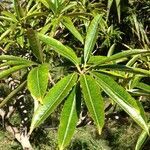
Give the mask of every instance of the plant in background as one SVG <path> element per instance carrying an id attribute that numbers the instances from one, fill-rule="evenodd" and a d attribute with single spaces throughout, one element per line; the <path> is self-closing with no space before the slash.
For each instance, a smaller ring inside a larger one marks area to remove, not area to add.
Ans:
<path id="1" fill-rule="evenodd" d="M 0 58 L 1 63 L 0 66 L 1 71 L 0 74 L 0 79 L 4 78 L 22 69 L 30 67 L 31 71 L 26 75 L 22 83 L 13 91 L 0 103 L 0 107 L 5 106 L 11 99 L 14 96 L 23 88 L 27 87 L 31 94 L 34 100 L 34 113 L 32 118 L 31 125 L 26 137 L 28 142 L 33 130 L 42 124 L 61 103 L 63 106 L 60 119 L 60 124 L 58 130 L 58 146 L 60 150 L 62 150 L 69 145 L 77 124 L 79 118 L 79 114 L 81 110 L 81 102 L 84 101 L 88 109 L 90 115 L 93 120 L 99 134 L 101 134 L 105 121 L 105 100 L 103 96 L 103 93 L 107 94 L 113 103 L 118 105 L 143 129 L 144 139 L 149 133 L 149 125 L 143 108 L 140 102 L 132 97 L 136 88 L 141 89 L 147 94 L 149 91 L 149 86 L 141 81 L 142 78 L 150 76 L 148 59 L 149 60 L 150 51 L 145 49 L 138 49 L 120 50 L 122 51 L 113 55 L 115 38 L 116 39 L 121 37 L 116 35 L 118 32 L 121 36 L 121 32 L 113 29 L 113 24 L 108 29 L 108 38 L 106 44 L 110 48 L 107 56 L 93 54 L 95 43 L 96 45 L 98 36 L 101 35 L 102 27 L 107 26 L 102 14 L 97 14 L 94 12 L 86 21 L 83 21 L 86 29 L 85 40 L 75 26 L 71 18 L 66 15 L 84 16 L 88 14 L 76 14 L 76 11 L 69 15 L 67 11 L 74 8 L 77 3 L 75 1 L 68 3 L 65 1 L 40 1 L 36 1 L 32 7 L 32 0 L 31 0 L 28 5 L 27 9 L 31 7 L 29 10 L 29 16 L 24 16 L 21 12 L 21 6 L 16 5 L 15 11 L 18 16 L 14 16 L 11 12 L 8 17 L 1 16 L 1 19 L 5 20 L 11 20 L 13 23 L 12 14 L 16 22 L 16 26 L 23 31 L 21 36 L 27 35 L 32 52 L 36 59 L 37 60 L 29 60 L 15 56 L 7 55 L 1 55 Z M 84 45 L 83 49 L 81 46 L 81 53 L 77 53 L 77 49 L 73 49 L 61 43 L 60 41 L 53 38 L 58 28 L 62 24 Z M 62 67 L 66 68 L 66 72 L 63 74 L 63 78 L 59 78 L 58 82 L 54 84 L 52 77 L 53 71 L 50 61 L 47 56 L 47 53 L 53 50 L 56 55 L 67 63 L 62 63 Z M 26 29 L 22 28 L 22 20 L 24 25 L 30 17 L 43 16 L 43 13 L 38 11 L 43 7 L 39 4 L 44 3 L 51 15 L 46 20 L 44 26 L 39 29 L 37 26 L 38 32 L 29 27 L 36 27 L 36 21 L 32 20 L 28 22 L 30 26 L 29 25 Z M 9 35 L 11 29 L 10 28 L 0 36 L 4 43 L 6 39 L 6 35 Z M 115 1 L 117 5 L 117 12 L 119 21 L 120 23 L 120 14 L 119 1 Z M 121 80 L 129 81 L 129 83 L 125 84 Z M 5 23 L 8 27 L 7 21 L 5 21 L 3 26 L 5 29 Z M 93 14 L 94 18 L 90 23 L 90 19 Z M 18 1 L 14 0 L 14 4 L 19 4 Z M 8 16 L 7 12 L 3 12 L 3 15 Z M 109 8 L 110 8 L 112 4 L 107 3 Z M 142 61 L 142 67 L 139 63 L 139 60 Z M 140 145 L 143 141 L 143 139 L 139 141 Z M 37 5 L 39 9 L 36 9 Z M 49 87 L 49 81 L 51 85 Z M 45 44 L 47 48 L 43 45 Z"/>
<path id="2" fill-rule="evenodd" d="M 54 50 L 58 53 L 72 62 L 72 66 L 74 63 L 74 71 L 70 74 L 66 76 L 57 83 L 47 92 L 46 91 L 47 88 L 48 72 L 46 68 L 47 65 L 43 64 L 36 68 L 31 71 L 28 76 L 28 87 L 35 100 L 40 101 L 40 105 L 36 109 L 33 116 L 29 134 L 30 135 L 34 129 L 42 123 L 58 106 L 65 98 L 65 103 L 62 111 L 60 121 L 60 125 L 58 131 L 58 143 L 60 149 L 63 149 L 68 145 L 73 134 L 77 123 L 80 100 L 81 99 L 78 94 L 78 91 L 81 91 L 82 93 L 89 112 L 96 125 L 99 134 L 101 133 L 104 123 L 104 101 L 101 95 L 102 90 L 110 96 L 110 98 L 129 114 L 139 126 L 141 126 L 148 134 L 147 120 L 143 109 L 141 104 L 128 94 L 125 89 L 118 84 L 110 75 L 119 77 L 122 74 L 111 71 L 112 70 L 117 70 L 130 73 L 137 74 L 137 73 L 145 76 L 149 76 L 150 74 L 148 70 L 137 68 L 125 66 L 117 64 L 117 60 L 128 57 L 134 55 L 141 54 L 148 55 L 150 51 L 144 50 L 129 50 L 118 53 L 113 55 L 109 57 L 101 56 L 91 56 L 91 53 L 93 50 L 98 32 L 98 27 L 100 20 L 100 15 L 96 15 L 92 21 L 88 29 L 85 41 L 84 52 L 83 58 L 78 58 L 72 49 L 67 47 L 63 45 L 58 41 L 48 36 L 38 33 L 38 38 L 43 42 L 50 46 Z"/>

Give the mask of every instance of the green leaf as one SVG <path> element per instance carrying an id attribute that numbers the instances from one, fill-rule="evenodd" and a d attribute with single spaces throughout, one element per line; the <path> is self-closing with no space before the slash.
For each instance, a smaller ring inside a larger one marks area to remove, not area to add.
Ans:
<path id="1" fill-rule="evenodd" d="M 20 5 L 19 0 L 13 0 L 14 8 L 15 12 L 17 16 L 17 19 L 19 19 L 23 17 L 24 15 L 24 13 L 22 7 Z"/>
<path id="2" fill-rule="evenodd" d="M 26 20 L 36 17 L 45 16 L 45 18 L 47 14 L 43 12 L 35 12 L 28 14 L 28 15 L 22 18 L 22 20 Z"/>
<path id="3" fill-rule="evenodd" d="M 59 54 L 68 59 L 76 65 L 78 65 L 79 61 L 78 63 L 78 59 L 74 51 L 70 48 L 68 48 L 62 44 L 62 43 L 55 39 L 45 35 L 39 33 L 38 35 L 40 40 L 42 41 L 51 47 Z"/>
<path id="4" fill-rule="evenodd" d="M 43 59 L 43 54 L 39 39 L 36 32 L 32 29 L 30 28 L 27 29 L 27 34 L 29 41 L 32 51 L 35 56 L 36 58 L 37 56 L 37 59 L 41 62 L 45 61 Z"/>
<path id="5" fill-rule="evenodd" d="M 127 50 L 113 55 L 109 57 L 106 57 L 106 58 L 99 61 L 96 65 L 99 65 L 113 61 L 115 61 L 119 59 L 128 57 L 132 55 L 141 54 L 147 53 L 149 56 L 150 52 L 150 51 L 142 49 L 134 49 L 130 50 Z"/>
<path id="6" fill-rule="evenodd" d="M 76 105 L 76 93 L 75 88 L 74 88 L 71 93 L 68 97 L 65 103 L 61 114 L 60 123 L 58 131 L 58 141 L 59 149 L 62 150 L 69 144 L 75 130 L 78 118 L 77 114 Z"/>
<path id="7" fill-rule="evenodd" d="M 150 93 L 150 85 L 140 82 L 138 82 L 135 87 L 136 87 Z"/>
<path id="8" fill-rule="evenodd" d="M 83 38 L 79 32 L 75 27 L 70 18 L 68 17 L 63 17 L 63 18 L 62 22 L 73 35 L 83 44 L 84 40 L 83 42 Z"/>
<path id="9" fill-rule="evenodd" d="M 12 25 L 11 27 L 7 29 L 4 33 L 2 33 L 0 37 L 0 41 L 4 39 L 10 32 L 12 32 L 13 29 L 14 31 L 15 25 Z"/>
<path id="10" fill-rule="evenodd" d="M 62 79 L 53 87 L 50 90 L 44 98 L 43 101 L 43 105 L 40 105 L 35 112 L 33 116 L 31 125 L 30 130 L 30 135 L 34 128 L 35 128 L 41 124 L 54 110 L 62 101 L 69 93 L 72 88 L 75 84 L 77 80 L 77 74 L 75 73 L 67 76 Z"/>
<path id="11" fill-rule="evenodd" d="M 89 59 L 88 64 L 97 64 L 108 57 L 104 56 L 91 56 Z"/>
<path id="12" fill-rule="evenodd" d="M 98 85 L 95 80 L 95 78 L 94 80 L 91 76 L 87 75 L 83 75 L 85 74 L 81 75 L 80 79 L 80 83 L 81 85 L 82 91 L 86 105 L 90 113 L 90 114 L 94 121 L 98 129 L 99 134 L 100 134 L 104 124 L 104 103 L 101 95 L 100 94 L 100 89 Z"/>
<path id="13" fill-rule="evenodd" d="M 141 74 L 146 76 L 150 76 L 150 71 L 148 70 L 143 69 L 139 68 L 129 67 L 122 65 L 118 65 L 114 64 L 116 65 L 104 65 L 97 67 L 97 68 L 101 70 L 101 69 L 105 69 L 109 70 L 107 69 L 113 70 L 117 70 L 121 71 L 126 72 L 137 74 Z"/>
<path id="14" fill-rule="evenodd" d="M 148 136 L 147 132 L 143 131 L 142 132 L 140 135 L 136 144 L 135 150 L 142 150 L 142 146 L 143 147 L 145 142 L 147 141 L 148 137 Z M 148 125 L 150 131 L 150 121 L 148 124 Z"/>
<path id="15" fill-rule="evenodd" d="M 12 13 L 8 11 L 2 11 L 2 15 L 4 15 L 12 19 L 12 21 L 17 23 L 19 21 L 15 18 L 17 17 Z"/>
<path id="16" fill-rule="evenodd" d="M 112 99 L 114 101 L 126 112 L 134 119 L 136 123 L 144 129 L 147 133 L 149 132 L 148 129 L 146 121 L 146 118 L 142 105 L 132 97 L 131 96 L 124 88 L 119 85 L 110 77 L 106 75 L 94 72 L 92 73 L 96 78 L 96 80 L 99 85 Z"/>
<path id="17" fill-rule="evenodd" d="M 42 28 L 40 32 L 41 34 L 45 34 L 50 28 L 52 25 L 51 21 L 50 23 L 49 23 L 43 27 Z"/>
<path id="18" fill-rule="evenodd" d="M 15 72 L 24 68 L 26 68 L 30 66 L 31 65 L 18 65 L 20 66 L 15 66 L 8 69 L 0 72 L 0 79 L 5 77 Z"/>
<path id="19" fill-rule="evenodd" d="M 1 64 L 0 63 L 0 68 L 4 66 L 9 66 L 22 65 L 32 65 L 32 63 L 30 62 L 23 61 L 19 60 L 21 61 L 8 61 Z"/>
<path id="20" fill-rule="evenodd" d="M 122 0 L 114 0 L 116 1 L 116 5 L 118 17 L 118 22 L 120 23 L 121 12 L 120 11 L 120 1 Z"/>
<path id="21" fill-rule="evenodd" d="M 113 0 L 108 0 L 107 7 L 107 21 L 110 13 L 110 11 L 111 7 L 113 3 Z"/>
<path id="22" fill-rule="evenodd" d="M 25 87 L 26 83 L 26 81 L 25 81 L 22 83 L 8 95 L 0 104 L 0 108 L 4 106 L 9 100 L 12 100 L 12 96 L 13 97 L 21 90 Z"/>
<path id="23" fill-rule="evenodd" d="M 49 4 L 47 0 L 39 0 L 42 4 L 43 2 L 43 5 L 49 9 L 50 8 Z"/>
<path id="24" fill-rule="evenodd" d="M 28 63 L 34 63 L 31 61 L 20 57 L 9 55 L 1 55 L 0 57 L 0 61 L 6 60 L 9 61 L 18 61 L 18 64 L 21 60 L 21 62 Z"/>
<path id="25" fill-rule="evenodd" d="M 27 84 L 28 88 L 31 93 L 32 97 L 36 100 L 40 101 L 41 104 L 43 104 L 43 99 L 46 92 L 47 87 L 48 83 L 48 73 L 49 73 L 48 69 L 48 65 L 47 64 L 44 64 L 40 65 L 40 66 L 33 69 L 32 69 L 28 75 Z"/>
<path id="26" fill-rule="evenodd" d="M 92 21 L 91 22 L 90 26 L 88 28 L 86 37 L 85 41 L 84 52 L 84 64 L 85 62 L 85 65 L 88 60 L 90 56 L 92 51 L 93 51 L 94 45 L 95 45 L 98 33 L 98 27 L 100 20 L 102 16 L 100 15 L 96 15 Z"/>

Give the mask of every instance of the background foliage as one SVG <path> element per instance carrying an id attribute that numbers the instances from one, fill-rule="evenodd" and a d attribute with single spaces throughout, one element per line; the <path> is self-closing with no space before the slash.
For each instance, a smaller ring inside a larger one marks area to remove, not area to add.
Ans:
<path id="1" fill-rule="evenodd" d="M 149 48 L 150 44 L 150 22 L 149 18 L 150 6 L 150 0 L 144 0 L 140 1 L 134 0 L 110 0 L 106 1 L 102 0 L 98 1 L 82 0 L 73 1 L 65 0 L 34 0 L 22 1 L 14 0 L 10 1 L 5 0 L 0 3 L 0 81 L 0 92 L 1 101 L 0 105 L 2 112 L 7 110 L 11 105 L 16 103 L 16 97 L 19 92 L 25 90 L 26 103 L 28 111 L 29 123 L 27 130 L 26 137 L 31 143 L 35 149 L 46 149 L 59 147 L 61 150 L 67 147 L 70 149 L 126 149 L 135 147 L 136 150 L 141 149 L 148 138 L 149 127 L 149 112 L 150 108 L 149 104 L 150 88 L 149 84 L 150 68 L 150 52 Z M 93 125 L 88 127 L 94 129 L 94 134 L 88 131 L 91 129 L 81 128 L 81 134 L 77 134 L 80 128 L 75 130 L 78 121 L 83 110 L 81 106 L 85 106 L 88 110 L 87 114 L 90 120 L 94 121 Z M 22 118 L 17 110 L 19 106 L 15 105 L 13 115 L 9 116 L 10 123 L 18 128 Z M 20 84 L 13 90 L 9 88 L 6 82 L 10 76 L 15 80 L 19 80 Z M 136 134 L 131 141 L 124 142 L 124 137 L 127 133 L 131 139 L 136 127 L 138 131 L 138 141 Z M 46 143 L 40 139 L 40 135 L 44 135 Z M 119 125 L 113 120 L 119 117 Z M 47 128 L 54 128 L 49 134 Z M 58 129 L 58 136 L 56 139 L 56 133 L 55 129 Z M 141 128 L 137 127 L 133 121 L 134 120 Z M 54 142 L 52 139 L 50 134 L 55 138 Z M 23 147 L 23 143 L 19 141 Z M 39 140 L 41 144 L 37 144 Z M 109 136 L 115 140 L 110 139 Z M 133 119 L 132 121 L 129 116 Z"/>

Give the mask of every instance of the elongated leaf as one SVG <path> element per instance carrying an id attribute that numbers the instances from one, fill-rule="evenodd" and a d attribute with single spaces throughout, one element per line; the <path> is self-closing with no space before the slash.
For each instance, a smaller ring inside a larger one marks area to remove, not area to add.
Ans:
<path id="1" fill-rule="evenodd" d="M 99 72 L 113 77 L 126 78 L 128 77 L 125 75 L 125 73 L 114 71 L 100 70 L 99 70 L 95 72 Z"/>
<path id="2" fill-rule="evenodd" d="M 136 123 L 144 129 L 147 133 L 149 132 L 148 129 L 146 118 L 143 108 L 139 102 L 140 101 L 137 101 L 132 97 L 131 96 L 128 92 L 126 92 L 124 88 L 119 85 L 110 77 L 106 75 L 94 72 L 93 74 L 96 78 L 97 82 L 99 85 L 112 99 L 113 100 L 126 112 L 133 118 Z"/>
<path id="3" fill-rule="evenodd" d="M 30 66 L 31 65 L 18 65 L 20 66 L 15 66 L 8 69 L 0 72 L 0 79 L 5 77 L 17 71 Z"/>
<path id="4" fill-rule="evenodd" d="M 114 0 L 116 1 L 116 5 L 118 17 L 118 22 L 120 23 L 121 12 L 120 11 L 120 1 L 122 0 Z"/>
<path id="5" fill-rule="evenodd" d="M 101 60 L 96 64 L 99 65 L 113 61 L 115 61 L 119 59 L 128 57 L 132 55 L 141 54 L 148 53 L 146 54 L 150 55 L 150 51 L 142 49 L 134 49 L 130 50 L 127 50 L 113 55 L 104 59 Z"/>
<path id="6" fill-rule="evenodd" d="M 8 11 L 2 11 L 2 15 L 4 15 L 10 18 L 15 22 L 18 22 L 18 20 L 17 20 L 15 15 L 12 13 Z"/>
<path id="7" fill-rule="evenodd" d="M 8 28 L 3 34 L 2 33 L 0 37 L 0 41 L 4 38 L 11 32 L 13 27 Z"/>
<path id="8" fill-rule="evenodd" d="M 31 125 L 30 129 L 30 133 L 32 132 L 34 128 L 35 128 L 43 122 L 54 110 L 68 94 L 72 88 L 75 84 L 77 80 L 77 74 L 74 73 L 67 76 L 62 79 L 52 88 L 50 90 L 44 98 L 43 101 L 43 105 L 40 105 L 37 109 L 33 116 Z"/>
<path id="9" fill-rule="evenodd" d="M 39 0 L 42 4 L 43 2 L 43 6 L 44 4 L 46 8 L 47 6 L 48 10 L 50 8 L 49 5 L 49 4 L 47 0 Z"/>
<path id="10" fill-rule="evenodd" d="M 14 8 L 15 12 L 17 16 L 17 19 L 19 19 L 23 17 L 24 15 L 24 13 L 22 7 L 20 5 L 19 0 L 13 0 Z"/>
<path id="11" fill-rule="evenodd" d="M 34 12 L 30 14 L 29 14 L 23 18 L 21 19 L 24 20 L 22 19 L 26 20 L 30 19 L 34 17 L 46 16 L 47 14 L 43 12 Z"/>
<path id="12" fill-rule="evenodd" d="M 113 0 L 108 0 L 107 5 L 107 21 L 110 13 L 110 11 L 111 7 L 113 3 Z"/>
<path id="13" fill-rule="evenodd" d="M 28 76 L 27 83 L 28 88 L 31 93 L 32 97 L 36 100 L 40 101 L 41 104 L 43 104 L 43 99 L 46 92 L 47 87 L 48 83 L 48 73 L 49 73 L 48 69 L 48 65 L 47 64 L 43 64 L 31 70 Z"/>
<path id="14" fill-rule="evenodd" d="M 136 144 L 135 150 L 142 150 L 142 146 L 143 147 L 145 142 L 147 141 L 148 137 L 148 136 L 147 132 L 143 131 L 140 135 Z M 150 132 L 150 121 L 148 124 L 149 130 Z"/>
<path id="15" fill-rule="evenodd" d="M 22 83 L 8 95 L 0 104 L 0 108 L 4 106 L 9 100 L 13 100 L 11 98 L 15 95 L 22 89 L 25 87 L 26 83 L 26 81 L 25 81 Z"/>
<path id="16" fill-rule="evenodd" d="M 22 65 L 27 65 L 27 64 L 31 65 L 32 63 L 24 61 L 7 61 L 7 62 L 0 64 L 0 68 L 4 66 L 9 66 Z"/>
<path id="17" fill-rule="evenodd" d="M 150 93 L 150 85 L 140 82 L 139 81 L 136 85 L 136 87 L 141 89 L 145 91 Z"/>
<path id="18" fill-rule="evenodd" d="M 79 61 L 78 63 L 78 59 L 76 55 L 72 49 L 70 48 L 68 48 L 62 44 L 62 43 L 55 39 L 45 35 L 39 33 L 38 35 L 40 40 L 42 41 L 51 47 L 59 54 L 68 59 L 76 65 L 78 65 Z"/>
<path id="19" fill-rule="evenodd" d="M 122 65 L 103 65 L 96 68 L 103 69 L 118 70 L 120 71 L 132 73 L 145 75 L 146 76 L 150 76 L 150 71 L 143 69 L 139 68 L 129 67 Z"/>
<path id="20" fill-rule="evenodd" d="M 18 61 L 19 62 L 20 61 L 26 63 L 24 62 L 30 63 L 34 63 L 31 61 L 20 57 L 9 55 L 1 55 L 0 58 L 1 61 L 5 60 L 10 61 Z"/>
<path id="21" fill-rule="evenodd" d="M 40 42 L 36 33 L 33 29 L 29 28 L 31 29 L 27 29 L 27 34 L 29 41 L 32 51 L 35 56 L 36 58 L 37 56 L 37 60 L 38 58 L 40 62 L 43 62 L 43 54 L 42 49 L 40 43 Z"/>
<path id="22" fill-rule="evenodd" d="M 92 51 L 93 51 L 94 45 L 95 45 L 98 33 L 98 27 L 100 20 L 102 16 L 100 15 L 96 15 L 92 21 L 87 31 L 86 39 L 85 39 L 84 54 L 84 64 L 85 62 L 85 65 L 88 60 L 90 56 Z"/>
<path id="23" fill-rule="evenodd" d="M 52 25 L 51 21 L 50 23 L 49 23 L 42 28 L 40 32 L 41 34 L 45 34 L 50 28 Z"/>
<path id="24" fill-rule="evenodd" d="M 3 16 L 0 16 L 0 20 L 5 20 L 10 22 L 14 22 L 16 21 L 11 18 Z"/>
<path id="25" fill-rule="evenodd" d="M 100 89 L 95 80 L 91 76 L 87 75 L 81 75 L 80 80 L 82 91 L 86 105 L 90 113 L 90 114 L 94 121 L 98 129 L 99 134 L 100 134 L 104 124 L 104 103 L 102 98 L 100 94 Z"/>
<path id="26" fill-rule="evenodd" d="M 75 27 L 70 18 L 68 17 L 63 17 L 63 21 L 62 22 L 73 35 L 83 44 L 84 40 L 83 42 L 83 38 L 79 32 Z"/>
<path id="27" fill-rule="evenodd" d="M 112 55 L 113 55 L 115 49 L 116 43 L 115 43 L 113 44 L 112 44 L 108 51 L 107 56 L 108 57 Z"/>
<path id="28" fill-rule="evenodd" d="M 75 88 L 74 88 L 71 93 L 67 99 L 65 103 L 61 114 L 60 123 L 58 131 L 58 141 L 59 149 L 62 150 L 69 144 L 73 134 L 76 127 L 78 116 L 77 118 L 76 102 L 76 97 Z"/>
<path id="29" fill-rule="evenodd" d="M 97 64 L 108 57 L 104 56 L 91 56 L 89 59 L 88 64 Z"/>

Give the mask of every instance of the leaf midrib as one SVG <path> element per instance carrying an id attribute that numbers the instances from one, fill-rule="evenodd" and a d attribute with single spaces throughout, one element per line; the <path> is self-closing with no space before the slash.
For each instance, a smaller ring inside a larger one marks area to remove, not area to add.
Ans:
<path id="1" fill-rule="evenodd" d="M 49 109 L 47 109 L 47 110 L 44 114 L 44 115 L 42 115 L 41 119 L 34 125 L 39 124 L 39 122 L 42 122 L 40 120 L 44 120 L 43 119 L 45 115 L 45 113 L 46 115 L 49 111 Z M 59 98 L 65 90 L 63 90 L 56 99 L 51 105 L 52 106 L 56 103 Z M 68 82 L 68 83 L 65 87 L 64 89 L 66 89 L 66 88 L 70 83 L 74 75 L 74 73 L 71 78 Z M 44 106 L 46 104 L 45 102 Z"/>
<path id="2" fill-rule="evenodd" d="M 90 102 L 95 115 L 97 123 L 99 126 L 100 128 L 100 125 L 96 114 L 95 109 L 93 109 L 94 107 L 93 102 L 92 104 L 92 99 L 90 94 L 88 94 L 90 99 Z M 87 89 L 88 93 L 90 93 L 89 89 L 85 76 L 84 77 L 83 75 L 84 79 Z"/>
<path id="3" fill-rule="evenodd" d="M 41 99 L 42 97 L 40 87 L 39 76 L 38 67 L 37 69 L 37 85 L 40 97 Z"/>
<path id="4" fill-rule="evenodd" d="M 76 97 L 75 99 L 76 96 L 74 94 L 74 98 L 72 106 L 69 117 L 66 129 L 63 140 L 61 146 L 63 146 L 65 141 L 65 139 L 67 135 L 67 131 L 69 130 L 69 126 L 71 121 L 71 119 L 73 115 L 75 102 Z"/>

